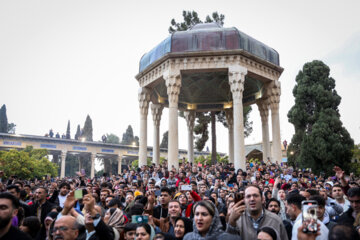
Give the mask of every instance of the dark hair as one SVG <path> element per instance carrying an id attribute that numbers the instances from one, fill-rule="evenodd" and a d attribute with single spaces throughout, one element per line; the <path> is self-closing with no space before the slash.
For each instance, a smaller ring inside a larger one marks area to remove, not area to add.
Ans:
<path id="1" fill-rule="evenodd" d="M 171 202 L 175 202 L 178 203 L 180 207 L 181 207 L 181 206 L 180 202 L 176 199 L 173 199 L 169 201 L 169 205 Z M 185 197 L 186 197 L 186 196 L 185 195 Z"/>
<path id="2" fill-rule="evenodd" d="M 292 204 L 296 206 L 299 209 L 301 209 L 301 205 L 302 201 L 306 200 L 307 199 L 303 196 L 297 193 L 290 193 L 287 197 L 287 199 L 286 197 L 287 203 L 288 205 Z"/>
<path id="3" fill-rule="evenodd" d="M 186 233 L 194 231 L 193 230 L 193 226 L 192 221 L 187 218 L 183 217 L 178 217 L 175 219 L 175 223 L 174 228 L 175 226 L 177 222 L 177 221 L 182 220 L 184 223 L 185 230 L 184 235 L 184 237 Z"/>
<path id="4" fill-rule="evenodd" d="M 171 197 L 171 190 L 167 187 L 162 187 L 161 190 L 161 192 L 167 192 Z"/>
<path id="5" fill-rule="evenodd" d="M 11 201 L 12 202 L 12 206 L 14 209 L 18 209 L 19 207 L 19 201 L 16 197 L 11 194 L 7 192 L 2 192 L 4 193 L 0 193 L 0 199 L 7 199 Z"/>
<path id="6" fill-rule="evenodd" d="M 7 190 L 15 189 L 16 193 L 20 193 L 20 188 L 16 185 L 9 185 L 8 187 L 7 185 Z"/>
<path id="7" fill-rule="evenodd" d="M 310 198 L 308 199 L 317 201 L 317 204 L 322 207 L 325 207 L 325 200 L 322 196 L 318 195 L 312 195 L 314 196 L 310 196 Z"/>
<path id="8" fill-rule="evenodd" d="M 307 192 L 311 195 L 309 196 L 319 195 L 319 191 L 314 189 L 306 189 L 306 193 Z"/>
<path id="9" fill-rule="evenodd" d="M 48 189 L 42 186 L 40 186 L 36 188 L 36 190 L 39 189 L 43 189 L 47 195 L 48 191 Z"/>
<path id="10" fill-rule="evenodd" d="M 246 189 L 250 188 L 248 187 L 253 187 L 258 189 L 261 199 L 263 198 L 262 191 L 259 186 L 251 184 L 252 185 L 248 185 L 245 189 L 246 192 Z"/>
<path id="11" fill-rule="evenodd" d="M 263 227 L 257 231 L 257 234 L 261 233 L 259 232 L 264 232 L 270 235 L 273 240 L 276 240 L 277 238 L 276 232 L 271 228 L 269 227 L 264 226 L 266 227 Z"/>
<path id="12" fill-rule="evenodd" d="M 124 233 L 131 231 L 132 231 L 136 230 L 137 226 L 137 224 L 135 223 L 127 223 L 124 227 Z"/>
<path id="13" fill-rule="evenodd" d="M 144 205 L 140 203 L 135 203 L 130 209 L 129 214 L 130 216 L 135 215 L 142 215 L 144 209 Z"/>
<path id="14" fill-rule="evenodd" d="M 352 187 L 354 188 L 350 188 L 347 192 L 348 197 L 360 197 L 360 187 Z"/>
<path id="15" fill-rule="evenodd" d="M 214 204 L 209 202 L 210 201 L 206 201 L 202 200 L 204 201 L 200 201 L 195 204 L 194 209 L 194 214 L 195 212 L 197 207 L 200 206 L 201 206 L 207 209 L 209 213 L 212 217 L 214 217 L 216 212 L 215 206 Z"/>
<path id="16" fill-rule="evenodd" d="M 70 189 L 70 184 L 69 184 L 66 182 L 62 182 L 59 187 L 59 189 L 63 188 L 65 185 L 69 191 Z"/>
<path id="17" fill-rule="evenodd" d="M 268 205 L 269 206 L 271 202 L 276 202 L 279 206 L 280 208 L 281 204 L 280 206 L 280 201 L 275 198 L 271 198 L 267 201 L 266 205 L 266 209 L 268 209 Z"/>
<path id="18" fill-rule="evenodd" d="M 151 236 L 151 228 L 149 224 L 147 223 L 141 223 L 137 225 L 136 229 L 142 227 L 143 227 L 147 233 Z"/>
<path id="19" fill-rule="evenodd" d="M 111 199 L 107 205 L 108 207 L 112 207 L 116 205 L 117 205 L 118 208 L 124 207 L 123 206 L 120 200 L 121 199 L 116 198 L 112 198 L 114 199 Z"/>
<path id="20" fill-rule="evenodd" d="M 353 227 L 344 225 L 335 225 L 330 231 L 328 237 L 329 240 L 358 240 L 360 239 L 359 234 L 355 231 Z"/>
<path id="21" fill-rule="evenodd" d="M 30 216 L 25 218 L 22 224 L 22 226 L 24 226 L 28 227 L 29 231 L 29 234 L 34 240 L 37 234 L 40 229 L 41 225 L 39 219 L 35 216 Z"/>

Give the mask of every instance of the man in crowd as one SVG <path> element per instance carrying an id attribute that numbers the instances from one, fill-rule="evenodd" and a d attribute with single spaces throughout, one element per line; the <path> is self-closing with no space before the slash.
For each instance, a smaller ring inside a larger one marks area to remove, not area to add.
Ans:
<path id="1" fill-rule="evenodd" d="M 253 185 L 249 185 L 245 190 L 245 199 L 240 201 L 235 204 L 233 208 L 229 210 L 230 214 L 226 232 L 234 234 L 239 234 L 242 239 L 257 239 L 257 231 L 264 226 L 272 227 L 278 234 L 277 239 L 287 240 L 288 238 L 285 228 L 280 217 L 275 214 L 264 209 L 262 205 L 263 200 L 263 196 L 260 187 Z"/>
<path id="2" fill-rule="evenodd" d="M 63 216 L 61 217 L 55 221 L 55 224 L 53 230 L 53 239 L 72 240 L 76 240 L 79 234 L 79 227 L 77 223 L 75 218 L 71 216 Z"/>
<path id="3" fill-rule="evenodd" d="M 0 239 L 21 240 L 32 240 L 29 236 L 12 225 L 12 219 L 16 216 L 18 211 L 19 205 L 18 199 L 16 197 L 9 193 L 0 193 Z"/>
<path id="4" fill-rule="evenodd" d="M 344 195 L 345 195 L 341 186 L 339 185 L 334 185 L 332 188 L 332 198 L 336 200 L 336 204 L 337 203 L 342 206 L 344 212 L 345 212 L 349 209 L 350 205 L 350 202 L 346 199 L 345 199 Z"/>
<path id="5" fill-rule="evenodd" d="M 360 188 L 358 187 L 353 187 L 355 188 L 350 188 L 347 193 L 348 198 L 350 203 L 350 208 L 342 214 L 339 218 L 337 222 L 338 224 L 342 224 L 346 225 L 353 226 L 356 217 L 360 212 Z"/>
<path id="6" fill-rule="evenodd" d="M 168 215 L 168 209 L 169 203 L 171 199 L 171 192 L 169 188 L 165 187 L 164 186 L 161 190 L 161 195 L 160 193 L 159 200 L 160 204 L 158 205 L 153 208 L 153 217 L 160 220 L 160 218 L 166 218 Z"/>
<path id="7" fill-rule="evenodd" d="M 317 203 L 317 216 L 320 221 L 322 221 L 329 230 L 330 231 L 332 227 L 336 225 L 336 223 L 332 221 L 325 207 L 325 200 L 322 196 L 318 195 L 315 195 L 310 197 L 310 200 L 315 200 Z"/>

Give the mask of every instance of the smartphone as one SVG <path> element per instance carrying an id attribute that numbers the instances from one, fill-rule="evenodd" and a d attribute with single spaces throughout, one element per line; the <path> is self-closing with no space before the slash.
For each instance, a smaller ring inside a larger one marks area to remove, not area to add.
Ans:
<path id="1" fill-rule="evenodd" d="M 242 193 L 236 193 L 235 196 L 234 200 L 235 204 L 244 199 L 244 194 Z"/>
<path id="2" fill-rule="evenodd" d="M 148 216 L 138 215 L 133 215 L 132 218 L 132 223 L 148 223 Z"/>
<path id="3" fill-rule="evenodd" d="M 157 197 L 161 195 L 161 191 L 160 190 L 156 190 L 155 193 L 156 198 Z"/>
<path id="4" fill-rule="evenodd" d="M 85 174 L 85 169 L 81 169 L 81 175 L 84 176 Z"/>
<path id="5" fill-rule="evenodd" d="M 181 188 L 182 191 L 191 191 L 192 190 L 192 186 L 190 185 L 182 185 Z"/>
<path id="6" fill-rule="evenodd" d="M 74 195 L 75 199 L 82 199 L 83 197 L 83 190 L 81 189 L 77 189 L 79 190 L 75 190 Z"/>
<path id="7" fill-rule="evenodd" d="M 303 232 L 308 233 L 316 233 L 318 229 L 317 228 L 317 210 L 318 206 L 317 201 L 311 200 L 307 201 L 302 201 L 302 220 L 305 226 L 306 226 L 303 230 Z"/>

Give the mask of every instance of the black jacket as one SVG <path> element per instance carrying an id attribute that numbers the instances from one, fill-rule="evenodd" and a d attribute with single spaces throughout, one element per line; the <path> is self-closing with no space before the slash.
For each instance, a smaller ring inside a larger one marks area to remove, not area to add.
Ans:
<path id="1" fill-rule="evenodd" d="M 46 232 L 45 228 L 44 221 L 49 212 L 50 212 L 57 207 L 57 206 L 53 204 L 48 201 L 46 201 L 41 207 L 41 214 L 40 219 L 41 227 L 36 239 L 41 240 L 45 239 L 46 237 Z M 39 206 L 39 204 L 40 203 L 36 202 L 34 204 L 30 206 L 30 212 L 31 216 L 37 216 L 37 210 Z"/>
<path id="2" fill-rule="evenodd" d="M 353 226 L 355 220 L 353 216 L 352 215 L 353 211 L 352 208 L 350 208 L 340 216 L 339 217 L 337 221 L 337 224 L 347 225 L 349 226 Z"/>

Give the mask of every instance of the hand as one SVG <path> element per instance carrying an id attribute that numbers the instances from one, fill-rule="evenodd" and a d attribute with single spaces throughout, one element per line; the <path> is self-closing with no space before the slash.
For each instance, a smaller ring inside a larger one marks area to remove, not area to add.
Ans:
<path id="1" fill-rule="evenodd" d="M 66 200 L 65 200 L 63 209 L 62 213 L 63 215 L 67 215 L 70 210 L 74 207 L 77 201 L 77 199 L 75 199 L 74 195 L 74 191 L 71 191 L 66 198 Z"/>
<path id="2" fill-rule="evenodd" d="M 320 233 L 320 224 L 317 224 L 317 229 L 318 229 L 316 233 L 304 233 L 303 230 L 304 229 L 306 228 L 306 224 L 304 223 L 298 228 L 298 232 L 297 236 L 298 240 L 315 240 L 318 235 L 319 237 Z"/>
<path id="3" fill-rule="evenodd" d="M 232 207 L 231 210 L 229 209 L 230 214 L 229 217 L 229 224 L 234 227 L 236 226 L 236 221 L 241 217 L 244 212 L 246 208 L 244 201 L 245 200 L 241 200 Z"/>
<path id="4" fill-rule="evenodd" d="M 93 196 L 90 194 L 86 194 L 83 198 L 83 200 L 84 208 L 94 216 L 96 215 L 96 212 L 94 208 L 95 204 L 95 200 Z"/>
<path id="5" fill-rule="evenodd" d="M 344 174 L 345 176 L 344 172 L 345 173 L 340 167 L 336 166 L 332 169 L 335 171 L 335 172 L 337 179 L 341 180 L 344 179 Z"/>

